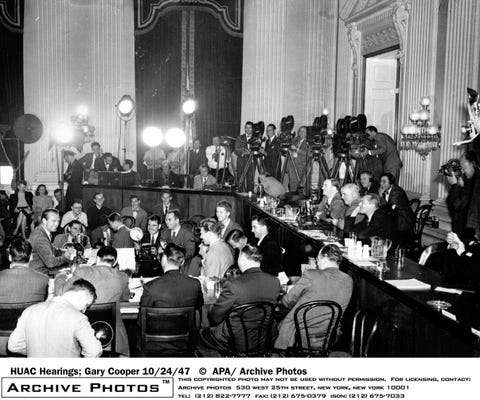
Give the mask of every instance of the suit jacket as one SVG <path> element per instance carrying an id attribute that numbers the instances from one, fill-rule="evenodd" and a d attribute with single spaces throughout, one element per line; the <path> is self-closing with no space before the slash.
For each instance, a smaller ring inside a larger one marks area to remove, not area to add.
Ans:
<path id="1" fill-rule="evenodd" d="M 264 160 L 265 169 L 270 175 L 277 179 L 280 179 L 280 164 L 279 162 L 281 154 L 281 142 L 279 137 L 275 136 L 273 140 L 268 139 L 265 143 L 265 148 L 266 156 Z"/>
<path id="2" fill-rule="evenodd" d="M 378 194 L 379 188 L 379 184 L 376 180 L 372 180 L 372 181 L 369 188 L 368 189 L 363 187 L 364 186 L 360 186 L 360 194 L 362 197 L 367 194 Z"/>
<path id="3" fill-rule="evenodd" d="M 278 276 L 278 273 L 282 271 L 282 250 L 273 237 L 268 234 L 262 241 L 258 246 L 263 256 L 261 264 L 261 269 L 262 271 L 274 276 Z"/>
<path id="4" fill-rule="evenodd" d="M 225 240 L 225 239 L 231 231 L 237 229 L 243 232 L 243 229 L 239 224 L 232 220 L 230 220 L 230 221 L 226 228 L 223 232 L 221 236 L 221 239 Z"/>
<path id="5" fill-rule="evenodd" d="M 0 271 L 0 303 L 13 303 L 36 302 L 44 301 L 47 297 L 49 280 L 48 276 L 27 267 L 20 266 Z"/>
<path id="6" fill-rule="evenodd" d="M 69 188 L 71 186 L 79 185 L 82 183 L 83 179 L 83 169 L 82 165 L 78 160 L 74 159 L 72 163 L 68 165 L 67 169 L 65 172 L 65 181 L 69 184 Z"/>
<path id="7" fill-rule="evenodd" d="M 260 268 L 250 268 L 237 278 L 228 280 L 225 283 L 222 292 L 208 315 L 211 325 L 210 332 L 212 336 L 216 341 L 219 347 L 224 349 L 228 347 L 228 330 L 225 322 L 225 318 L 230 310 L 235 307 L 247 303 L 264 301 L 269 302 L 275 305 L 280 293 L 280 284 L 278 279 L 268 274 L 262 272 Z M 255 329 L 251 328 L 247 336 L 254 340 L 255 334 Z M 234 333 L 241 331 L 241 327 L 237 323 L 232 326 Z M 242 342 L 238 348 L 242 348 Z"/>
<path id="8" fill-rule="evenodd" d="M 306 166 L 307 159 L 308 155 L 308 146 L 307 139 L 304 139 L 300 146 L 299 145 L 301 140 L 302 139 L 298 136 L 293 139 L 292 144 L 293 146 L 297 147 L 297 152 L 296 150 L 297 157 L 293 157 L 294 162 L 296 166 L 300 176 L 301 176 L 302 173 Z"/>
<path id="9" fill-rule="evenodd" d="M 214 277 L 223 278 L 225 273 L 230 266 L 234 264 L 233 254 L 229 245 L 221 239 L 211 244 L 207 253 L 204 260 L 203 269 L 203 275 L 211 278 Z"/>
<path id="10" fill-rule="evenodd" d="M 192 258 L 195 252 L 195 242 L 192 240 L 194 237 L 193 233 L 189 230 L 183 227 L 181 227 L 178 233 L 172 241 L 171 232 L 169 229 L 162 229 L 161 234 L 161 239 L 169 243 L 173 243 L 182 247 L 185 249 L 185 259 L 188 260 Z"/>
<path id="11" fill-rule="evenodd" d="M 397 172 L 403 165 L 398 152 L 396 144 L 392 138 L 388 135 L 384 133 L 378 132 L 375 136 L 374 140 L 376 145 L 376 149 L 371 150 L 371 155 L 378 155 L 382 161 L 384 173 L 388 172 L 392 173 L 398 180 Z"/>
<path id="12" fill-rule="evenodd" d="M 200 190 L 202 190 L 204 188 L 203 181 L 203 177 L 200 175 L 196 175 L 194 178 L 194 182 L 193 189 Z M 208 174 L 207 179 L 205 186 L 210 186 L 216 184 L 216 178 L 210 174 Z"/>
<path id="13" fill-rule="evenodd" d="M 12 217 L 15 215 L 15 211 L 14 211 L 17 206 L 18 202 L 18 191 L 16 191 L 10 195 L 9 202 L 9 207 L 10 213 Z M 25 193 L 25 199 L 27 203 L 33 211 L 33 195 L 31 192 L 27 191 Z"/>
<path id="14" fill-rule="evenodd" d="M 55 294 L 60 295 L 69 289 L 74 282 L 80 279 L 84 279 L 93 284 L 96 290 L 97 298 L 95 302 L 97 304 L 115 302 L 117 306 L 116 331 L 116 352 L 126 355 L 130 355 L 127 333 L 121 316 L 119 303 L 122 301 L 129 301 L 129 290 L 128 283 L 129 279 L 126 273 L 119 271 L 118 268 L 113 268 L 108 265 L 94 265 L 90 266 L 81 266 L 76 268 L 71 278 L 66 281 L 66 274 L 58 274 L 55 280 Z"/>
<path id="15" fill-rule="evenodd" d="M 378 236 L 384 239 L 387 238 L 394 240 L 395 238 L 395 228 L 393 220 L 391 214 L 387 211 L 381 208 L 376 210 L 372 216 L 370 223 L 367 217 L 361 222 L 353 226 L 352 231 L 357 233 L 357 238 L 363 242 L 368 243 L 370 238 L 374 236 Z"/>
<path id="16" fill-rule="evenodd" d="M 387 204 L 389 208 L 393 209 L 394 205 L 395 206 L 394 210 L 398 213 L 397 230 L 401 232 L 412 232 L 414 227 L 415 221 L 415 216 L 409 204 L 408 198 L 406 194 L 403 189 L 396 185 L 392 185 L 391 187 L 389 196 Z M 381 197 L 383 201 L 383 197 Z"/>
<path id="17" fill-rule="evenodd" d="M 162 173 L 160 173 L 157 177 L 157 173 L 155 177 L 155 178 L 158 183 L 158 187 L 159 186 L 179 187 L 179 188 L 183 187 L 183 180 L 181 176 L 175 173 L 171 170 L 166 174 Z"/>
<path id="18" fill-rule="evenodd" d="M 87 214 L 88 226 L 91 231 L 92 231 L 96 228 L 104 224 L 105 224 L 105 217 L 106 217 L 111 214 L 112 210 L 108 208 L 103 206 L 99 209 L 95 206 L 88 208 L 86 214 Z"/>
<path id="19" fill-rule="evenodd" d="M 31 259 L 29 264 L 31 269 L 48 275 L 49 270 L 57 269 L 67 264 L 69 260 L 63 256 L 64 252 L 59 249 L 54 247 L 51 242 L 49 237 L 41 224 L 30 234 L 29 241 L 32 246 L 32 250 Z"/>
<path id="20" fill-rule="evenodd" d="M 112 247 L 117 248 L 132 248 L 134 247 L 134 243 L 130 236 L 130 229 L 125 226 L 122 226 L 118 231 L 114 232 L 113 237 L 112 243 Z"/>
<path id="21" fill-rule="evenodd" d="M 78 160 L 79 162 L 85 170 L 91 168 L 94 154 L 93 152 L 89 152 L 91 153 L 87 153 Z M 99 159 L 102 159 L 102 156 L 98 157 L 96 157 L 95 160 L 93 167 L 94 171 L 97 164 L 97 162 L 95 162 Z"/>
<path id="22" fill-rule="evenodd" d="M 95 165 L 94 167 L 95 171 L 112 171 L 110 172 L 117 171 L 121 171 L 123 170 L 120 163 L 119 159 L 115 157 L 112 158 L 112 162 L 107 169 L 104 157 L 100 157 L 102 158 L 97 158 L 95 161 Z"/>
<path id="23" fill-rule="evenodd" d="M 356 200 L 350 205 L 346 207 L 348 207 L 345 212 L 344 222 L 343 227 L 342 229 L 345 237 L 348 237 L 348 235 L 352 230 L 354 225 L 361 222 L 365 217 L 366 216 L 362 214 L 358 214 L 354 217 L 351 215 L 356 208 L 357 208 L 361 201 L 361 198 L 360 198 Z"/>
<path id="24" fill-rule="evenodd" d="M 319 205 L 318 210 L 322 213 L 320 218 L 325 221 L 329 219 L 344 219 L 347 208 L 341 197 L 340 192 L 337 192 L 332 199 L 332 200 L 329 206 L 327 196 L 323 196 L 323 197 Z"/>
<path id="25" fill-rule="evenodd" d="M 164 224 L 165 220 L 165 216 L 163 202 L 159 204 L 154 206 L 153 209 L 153 214 L 160 216 L 161 220 L 161 223 Z M 180 206 L 172 201 L 171 201 L 168 207 L 168 210 L 179 210 L 180 212 Z"/>
<path id="26" fill-rule="evenodd" d="M 139 227 L 143 230 L 141 231 L 146 231 L 147 226 L 147 222 L 148 216 L 146 211 L 141 208 L 137 211 L 137 216 L 135 219 L 135 227 Z M 132 208 L 131 206 L 127 206 L 122 209 L 120 213 L 122 217 L 126 216 L 133 217 L 133 213 Z"/>
<path id="27" fill-rule="evenodd" d="M 199 168 L 201 164 L 206 164 L 207 162 L 206 156 L 204 148 L 200 148 L 197 154 L 193 149 L 189 150 L 189 174 L 191 175 L 195 175 L 199 172 Z"/>
<path id="28" fill-rule="evenodd" d="M 147 244 L 151 243 L 151 236 L 149 232 L 147 231 L 144 235 L 141 241 L 142 244 Z M 160 245 L 161 239 L 161 230 L 160 230 L 157 235 L 154 245 L 157 247 Z"/>
<path id="29" fill-rule="evenodd" d="M 279 326 L 279 335 L 275 343 L 275 347 L 281 349 L 286 349 L 294 345 L 295 341 L 295 335 L 294 314 L 296 309 L 303 304 L 316 300 L 329 300 L 338 303 L 344 312 L 347 307 L 351 297 L 353 286 L 353 281 L 351 277 L 343 272 L 336 268 L 329 268 L 324 270 L 306 270 L 300 279 L 282 299 L 282 305 L 290 309 L 287 315 L 282 321 Z M 320 325 L 314 333 L 322 332 L 326 328 L 326 324 Z M 312 312 L 311 319 L 315 318 Z M 318 343 L 312 343 L 313 346 Z"/>
<path id="30" fill-rule="evenodd" d="M 121 174 L 122 180 L 121 179 L 122 186 L 136 186 L 140 185 L 141 181 L 141 177 L 139 173 L 132 170 L 132 171 Z"/>

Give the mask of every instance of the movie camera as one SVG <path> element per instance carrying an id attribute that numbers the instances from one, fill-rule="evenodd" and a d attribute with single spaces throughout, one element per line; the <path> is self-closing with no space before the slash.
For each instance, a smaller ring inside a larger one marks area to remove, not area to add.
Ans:
<path id="1" fill-rule="evenodd" d="M 438 173 L 447 177 L 454 175 L 457 179 L 462 175 L 462 170 L 461 166 L 460 161 L 459 159 L 449 159 L 445 164 L 441 165 L 438 171 Z"/>
<path id="2" fill-rule="evenodd" d="M 334 153 L 336 156 L 341 153 L 345 154 L 345 153 L 349 154 L 352 158 L 358 158 L 362 157 L 362 151 L 374 148 L 373 142 L 365 131 L 367 124 L 367 119 L 364 114 L 360 114 L 357 116 L 347 116 L 343 119 L 339 119 L 336 124 L 336 134 L 334 135 L 333 148 Z"/>
<path id="3" fill-rule="evenodd" d="M 253 123 L 252 136 L 248 140 L 247 142 L 249 146 L 251 152 L 255 155 L 257 155 L 260 151 L 263 140 L 263 136 L 265 129 L 265 125 L 263 121 L 259 121 L 258 123 Z"/>
<path id="4" fill-rule="evenodd" d="M 333 131 L 330 129 L 328 129 L 328 117 L 325 113 L 324 115 L 315 118 L 312 125 L 307 127 L 307 141 L 309 145 L 312 154 L 317 155 L 321 153 L 325 149 L 332 146 Z"/>
<path id="5" fill-rule="evenodd" d="M 281 121 L 279 138 L 281 143 L 281 154 L 285 157 L 292 144 L 293 139 L 295 136 L 295 132 L 293 131 L 294 123 L 294 116 L 290 115 L 282 118 Z"/>

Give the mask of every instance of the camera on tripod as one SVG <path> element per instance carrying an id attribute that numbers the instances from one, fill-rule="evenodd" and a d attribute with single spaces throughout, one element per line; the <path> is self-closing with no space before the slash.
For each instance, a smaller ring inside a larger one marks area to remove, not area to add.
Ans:
<path id="1" fill-rule="evenodd" d="M 293 130 L 294 124 L 294 116 L 290 115 L 282 118 L 280 128 L 281 126 L 280 134 L 279 134 L 281 153 L 284 157 L 287 154 L 292 144 L 293 139 L 295 135 Z"/>
<path id="2" fill-rule="evenodd" d="M 307 126 L 307 141 L 310 147 L 311 153 L 314 155 L 318 155 L 325 149 L 332 146 L 332 140 L 333 132 L 328 129 L 328 117 L 326 114 L 321 116 L 314 119 L 312 126 Z"/>
<path id="3" fill-rule="evenodd" d="M 357 116 L 346 116 L 345 118 L 337 120 L 336 129 L 336 133 L 334 137 L 333 150 L 335 155 L 342 154 L 348 154 L 353 158 L 358 158 L 362 157 L 362 151 L 374 148 L 374 144 L 365 131 L 367 124 L 367 119 L 364 114 L 360 114 Z"/>
<path id="4" fill-rule="evenodd" d="M 255 155 L 257 155 L 260 151 L 263 140 L 263 136 L 265 129 L 265 125 L 263 121 L 259 121 L 258 123 L 254 123 L 253 126 L 252 136 L 250 138 L 247 142 L 249 146 L 251 152 Z"/>
<path id="5" fill-rule="evenodd" d="M 447 177 L 454 175 L 457 179 L 462 175 L 462 170 L 461 166 L 460 161 L 459 159 L 449 159 L 445 164 L 441 165 L 438 171 L 438 173 Z"/>

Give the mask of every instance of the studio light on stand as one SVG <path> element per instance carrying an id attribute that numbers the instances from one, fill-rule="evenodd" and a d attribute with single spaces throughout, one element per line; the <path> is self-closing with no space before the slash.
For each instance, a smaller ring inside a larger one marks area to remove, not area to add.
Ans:
<path id="1" fill-rule="evenodd" d="M 135 115 L 136 106 L 133 98 L 129 95 L 123 95 L 119 101 L 115 106 L 117 110 L 117 114 L 120 120 L 124 122 L 123 137 L 123 151 L 124 161 L 126 158 L 126 146 L 127 148 L 126 140 L 127 142 L 128 123 Z M 122 131 L 120 127 L 120 132 L 119 139 L 118 143 L 117 156 L 120 157 L 120 147 L 121 145 Z"/>
<path id="2" fill-rule="evenodd" d="M 178 164 L 180 167 L 180 153 L 179 149 L 186 144 L 186 135 L 184 131 L 182 129 L 178 128 L 170 128 L 166 133 L 166 143 L 171 147 L 177 150 L 178 150 Z"/>
<path id="3" fill-rule="evenodd" d="M 190 153 L 189 148 L 193 147 L 193 118 L 198 106 L 197 101 L 193 97 L 189 96 L 183 101 L 181 108 L 185 116 L 185 132 L 184 132 L 186 147 L 186 160 L 185 171 L 187 177 L 189 175 L 190 165 Z M 185 181 L 185 187 L 187 186 Z"/>
<path id="4" fill-rule="evenodd" d="M 155 147 L 158 147 L 162 143 L 163 139 L 163 135 L 162 130 L 157 127 L 151 126 L 146 128 L 145 128 L 142 134 L 142 139 L 146 145 L 153 149 L 153 160 L 152 179 L 152 183 L 156 182 L 155 181 L 155 177 L 156 157 Z"/>

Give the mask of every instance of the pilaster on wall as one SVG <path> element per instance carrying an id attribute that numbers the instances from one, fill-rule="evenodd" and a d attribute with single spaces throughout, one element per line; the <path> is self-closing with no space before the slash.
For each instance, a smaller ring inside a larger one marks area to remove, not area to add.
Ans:
<path id="1" fill-rule="evenodd" d="M 79 104 L 87 105 L 91 125 L 95 126 L 95 139 L 101 143 L 104 150 L 117 154 L 120 125 L 116 112 L 115 105 L 124 93 L 134 96 L 135 90 L 134 57 L 133 0 L 87 0 L 83 1 L 39 0 L 25 1 L 24 36 L 24 74 L 25 112 L 37 115 L 43 123 L 44 132 L 40 141 L 24 147 L 31 152 L 25 163 L 26 179 L 31 184 L 45 183 L 51 187 L 56 186 L 58 179 L 58 170 L 54 147 L 50 149 L 50 137 L 56 125 L 61 121 L 68 121 Z M 126 146 L 128 158 L 135 159 L 136 147 L 135 121 L 129 121 Z"/>

